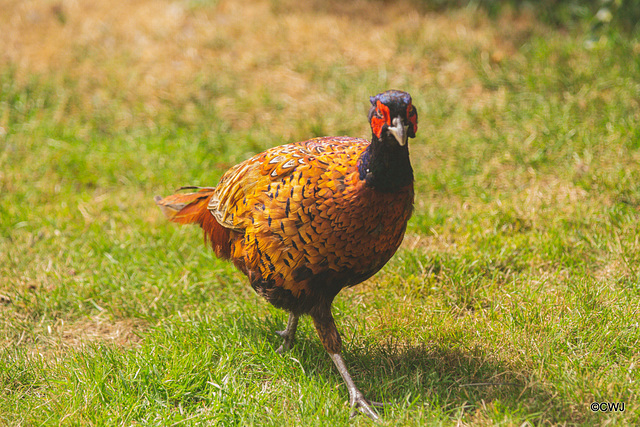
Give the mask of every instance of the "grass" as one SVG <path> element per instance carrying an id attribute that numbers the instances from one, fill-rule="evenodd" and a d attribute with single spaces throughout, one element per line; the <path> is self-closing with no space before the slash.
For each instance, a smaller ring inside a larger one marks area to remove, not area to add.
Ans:
<path id="1" fill-rule="evenodd" d="M 482 9 L 426 7 L 420 2 L 376 2 L 208 1 L 140 2 L 7 2 L 0 20 L 0 63 L 0 423 L 8 425 L 195 425 L 332 425 L 369 424 L 363 416 L 349 420 L 346 389 L 307 320 L 301 323 L 295 348 L 283 357 L 275 353 L 286 316 L 257 297 L 239 272 L 204 249 L 199 229 L 169 225 L 151 200 L 184 184 L 213 185 L 228 167 L 270 146 L 326 134 L 366 135 L 367 96 L 391 87 L 409 90 L 419 111 L 419 134 L 410 147 L 416 176 L 416 209 L 401 249 L 379 275 L 339 295 L 333 308 L 345 343 L 344 355 L 358 385 L 370 398 L 395 403 L 382 414 L 383 425 L 638 424 L 639 420 L 640 216 L 640 44 L 633 34 L 610 32 L 594 44 L 589 23 L 552 28 L 525 10 L 515 13 L 507 8 L 490 19 Z M 592 402 L 626 402 L 625 412 L 592 413 L 588 406 Z"/>

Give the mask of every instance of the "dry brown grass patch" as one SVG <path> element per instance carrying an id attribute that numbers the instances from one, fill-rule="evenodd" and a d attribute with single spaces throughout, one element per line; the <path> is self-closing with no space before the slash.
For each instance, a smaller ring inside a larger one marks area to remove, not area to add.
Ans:
<path id="1" fill-rule="evenodd" d="M 98 110 L 115 97 L 133 104 L 142 103 L 151 117 L 169 101 L 175 107 L 182 105 L 187 116 L 191 99 L 211 95 L 205 102 L 220 110 L 235 127 L 248 128 L 262 122 L 275 133 L 288 137 L 299 137 L 291 124 L 294 118 L 327 117 L 326 128 L 364 128 L 359 114 L 333 116 L 326 111 L 336 111 L 336 104 L 360 105 L 362 99 L 336 100 L 329 80 L 317 78 L 316 74 L 331 71 L 357 78 L 362 73 L 378 70 L 381 82 L 391 87 L 430 87 L 435 82 L 449 90 L 454 101 L 487 104 L 502 102 L 503 94 L 487 92 L 477 80 L 474 65 L 468 60 L 471 52 L 481 50 L 491 65 L 514 52 L 519 35 L 529 32 L 533 21 L 521 17 L 504 26 L 496 26 L 481 14 L 458 13 L 443 15 L 422 12 L 410 1 L 392 2 L 363 1 L 349 2 L 284 2 L 222 0 L 211 5 L 196 7 L 185 1 L 153 1 L 149 0 L 80 2 L 73 0 L 53 1 L 8 1 L 1 19 L 0 43 L 4 46 L 0 62 L 15 67 L 19 79 L 35 73 L 72 77 L 84 97 L 82 108 L 88 111 Z M 213 81 L 214 93 L 201 93 L 201 85 Z M 369 89 L 362 87 L 355 91 L 358 97 L 369 95 Z M 61 81 L 61 96 L 65 89 Z"/>

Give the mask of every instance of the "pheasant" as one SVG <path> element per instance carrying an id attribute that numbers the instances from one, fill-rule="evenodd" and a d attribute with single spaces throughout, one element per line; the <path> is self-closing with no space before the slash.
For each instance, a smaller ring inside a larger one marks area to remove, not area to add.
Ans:
<path id="1" fill-rule="evenodd" d="M 348 137 L 321 137 L 271 148 L 233 167 L 225 173 L 216 187 L 182 187 L 195 192 L 174 194 L 165 198 L 156 196 L 155 200 L 169 220 L 179 223 L 197 223 L 203 228 L 205 238 L 219 258 L 231 260 L 248 278 L 253 289 L 273 305 L 290 312 L 286 329 L 276 332 L 284 339 L 278 353 L 289 349 L 293 343 L 300 315 L 310 315 L 319 337 L 347 386 L 352 411 L 358 410 L 375 420 L 379 416 L 371 407 L 383 405 L 368 401 L 356 386 L 341 355 L 341 339 L 331 312 L 332 301 L 342 288 L 353 286 L 369 278 L 381 269 L 398 249 L 413 209 L 413 175 L 407 143 L 408 138 L 414 138 L 417 128 L 417 112 L 408 93 L 391 89 L 370 98 L 371 106 L 368 117 L 372 132 L 372 140 Z"/>

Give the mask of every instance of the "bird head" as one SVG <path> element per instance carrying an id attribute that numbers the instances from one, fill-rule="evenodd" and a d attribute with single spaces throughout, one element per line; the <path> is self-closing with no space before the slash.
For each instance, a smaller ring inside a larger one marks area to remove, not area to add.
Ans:
<path id="1" fill-rule="evenodd" d="M 416 109 L 412 104 L 411 96 L 406 92 L 395 90 L 390 90 L 371 97 L 370 100 L 372 106 L 369 112 L 369 120 L 372 130 L 374 136 L 380 140 L 384 140 L 395 139 L 400 146 L 405 146 L 409 137 L 414 139 L 417 129 L 417 113 Z"/>

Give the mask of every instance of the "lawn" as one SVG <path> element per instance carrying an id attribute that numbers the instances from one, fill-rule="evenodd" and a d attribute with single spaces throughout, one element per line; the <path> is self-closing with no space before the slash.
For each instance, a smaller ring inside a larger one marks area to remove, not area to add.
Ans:
<path id="1" fill-rule="evenodd" d="M 399 1 L 155 0 L 81 2 L 0 0 L 0 315 L 0 425 L 369 425 L 367 417 L 349 418 L 348 392 L 307 318 L 301 322 L 295 347 L 283 356 L 275 353 L 287 315 L 262 301 L 232 264 L 218 260 L 203 244 L 200 229 L 168 223 L 153 202 L 153 195 L 168 195 L 181 185 L 214 185 L 227 168 L 269 147 L 322 135 L 370 136 L 366 118 L 369 96 L 393 87 L 411 92 L 419 116 L 418 136 L 410 144 L 416 191 L 415 211 L 400 251 L 378 275 L 336 297 L 333 311 L 344 341 L 344 356 L 357 384 L 368 398 L 393 403 L 381 413 L 382 425 L 592 425 L 640 423 L 640 33 L 617 23 L 625 8 L 613 9 L 613 21 L 600 23 L 593 13 L 558 21 L 537 11 L 515 1 L 497 9 L 482 2 Z M 625 411 L 592 412 L 592 402 L 625 402 Z"/>

